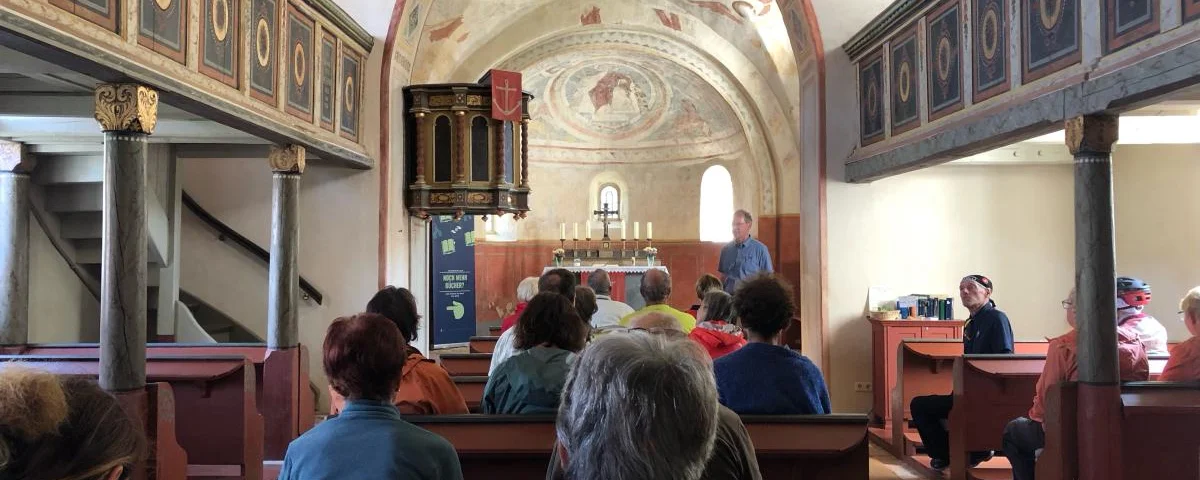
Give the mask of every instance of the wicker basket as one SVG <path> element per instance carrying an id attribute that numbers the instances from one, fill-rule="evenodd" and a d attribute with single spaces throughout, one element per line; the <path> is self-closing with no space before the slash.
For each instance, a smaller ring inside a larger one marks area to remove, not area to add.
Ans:
<path id="1" fill-rule="evenodd" d="M 868 317 L 872 320 L 880 321 L 893 320 L 900 320 L 900 311 L 896 310 L 891 310 L 889 311 L 873 311 L 869 313 Z"/>

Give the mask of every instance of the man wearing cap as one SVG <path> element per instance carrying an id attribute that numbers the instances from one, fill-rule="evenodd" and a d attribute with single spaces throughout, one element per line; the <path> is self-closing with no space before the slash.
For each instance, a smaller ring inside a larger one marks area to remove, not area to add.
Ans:
<path id="1" fill-rule="evenodd" d="M 994 284 L 984 275 L 968 275 L 961 280 L 959 288 L 961 302 L 970 312 L 963 331 L 964 354 L 1013 354 L 1013 337 L 1010 323 L 1006 314 L 996 308 L 995 302 L 990 299 Z M 948 418 L 953 402 L 953 395 L 931 395 L 914 398 L 910 405 L 913 421 L 920 435 L 926 451 L 930 458 L 930 466 L 936 470 L 942 470 L 949 466 L 949 436 L 944 423 Z M 971 452 L 970 459 L 972 466 L 991 458 L 992 452 Z"/>

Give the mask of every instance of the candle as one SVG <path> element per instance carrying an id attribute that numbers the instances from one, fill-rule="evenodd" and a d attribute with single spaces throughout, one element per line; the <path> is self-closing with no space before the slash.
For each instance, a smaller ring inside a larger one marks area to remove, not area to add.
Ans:
<path id="1" fill-rule="evenodd" d="M 574 233 L 573 236 L 573 240 L 578 240 L 579 236 L 579 226 L 577 222 L 573 222 L 573 229 Z"/>
<path id="2" fill-rule="evenodd" d="M 647 225 L 647 237 L 648 241 L 653 239 L 652 226 L 652 222 L 648 222 Z"/>
<path id="3" fill-rule="evenodd" d="M 634 234 L 633 236 L 634 240 L 640 239 L 639 238 L 639 223 L 635 221 L 634 226 Z"/>
<path id="4" fill-rule="evenodd" d="M 565 240 L 565 222 L 560 222 L 560 240 Z"/>
<path id="5" fill-rule="evenodd" d="M 626 232 L 626 224 L 622 222 L 621 229 L 621 240 L 624 241 L 627 239 Z"/>
<path id="6" fill-rule="evenodd" d="M 589 240 L 591 239 L 592 226 L 591 225 L 590 220 L 585 222 L 585 238 Z"/>

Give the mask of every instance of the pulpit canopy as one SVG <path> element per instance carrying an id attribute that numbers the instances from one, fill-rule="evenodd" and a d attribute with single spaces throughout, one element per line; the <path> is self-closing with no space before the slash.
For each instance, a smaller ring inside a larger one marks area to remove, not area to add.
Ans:
<path id="1" fill-rule="evenodd" d="M 528 105 L 533 95 L 513 88 L 513 98 L 503 100 L 521 105 L 520 122 L 493 119 L 493 87 L 488 83 L 475 84 L 443 84 L 413 85 L 405 88 L 407 150 L 406 154 L 408 203 L 411 214 L 424 218 L 437 215 L 453 215 L 458 218 L 464 215 L 502 215 L 510 213 L 516 218 L 524 218 L 529 210 L 528 153 L 527 128 L 529 120 Z"/>

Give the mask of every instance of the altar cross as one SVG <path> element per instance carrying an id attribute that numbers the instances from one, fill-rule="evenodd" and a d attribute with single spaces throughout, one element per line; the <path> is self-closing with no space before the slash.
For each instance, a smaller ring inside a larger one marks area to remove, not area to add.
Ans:
<path id="1" fill-rule="evenodd" d="M 602 203 L 602 209 L 594 211 L 593 214 L 599 216 L 603 226 L 603 241 L 610 241 L 609 230 L 609 226 L 610 220 L 609 215 L 614 215 L 620 212 L 609 210 L 608 202 Z"/>

